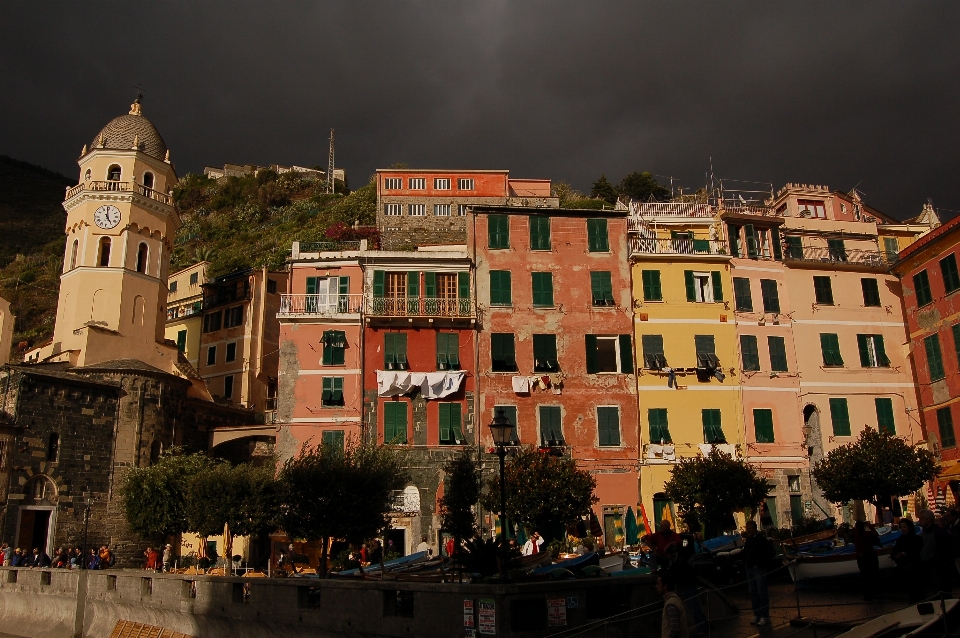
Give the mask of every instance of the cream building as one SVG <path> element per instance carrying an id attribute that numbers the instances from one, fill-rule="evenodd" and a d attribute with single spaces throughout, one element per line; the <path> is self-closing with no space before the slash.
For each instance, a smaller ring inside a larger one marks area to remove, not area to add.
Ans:
<path id="1" fill-rule="evenodd" d="M 8 362 L 12 345 L 12 340 L 14 327 L 15 317 L 11 312 L 9 302 L 0 297 L 0 365 Z"/>
<path id="2" fill-rule="evenodd" d="M 203 261 L 171 274 L 168 279 L 167 306 L 165 336 L 168 341 L 173 341 L 195 369 L 199 369 L 199 356 L 202 324 L 203 284 L 207 283 L 207 270 L 210 262 Z"/>

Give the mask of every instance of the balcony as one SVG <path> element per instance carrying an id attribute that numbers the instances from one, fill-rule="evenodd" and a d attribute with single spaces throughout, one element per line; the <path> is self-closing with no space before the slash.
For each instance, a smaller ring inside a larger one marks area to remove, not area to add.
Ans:
<path id="1" fill-rule="evenodd" d="M 66 193 L 66 199 L 69 199 L 83 192 L 131 192 L 166 205 L 172 205 L 172 200 L 171 196 L 134 182 L 116 181 L 109 180 L 107 181 L 86 181 L 68 189 Z"/>
<path id="2" fill-rule="evenodd" d="M 332 242 L 299 242 L 299 253 L 341 252 L 346 251 L 359 251 L 361 248 L 361 241 L 336 241 Z"/>
<path id="3" fill-rule="evenodd" d="M 278 317 L 330 317 L 335 315 L 354 314 L 360 314 L 363 303 L 363 294 L 281 294 L 281 303 Z"/>
<path id="4" fill-rule="evenodd" d="M 784 260 L 793 262 L 822 263 L 837 265 L 848 264 L 856 266 L 862 266 L 886 268 L 893 264 L 897 255 L 874 249 L 855 249 L 831 247 L 821 247 L 799 246 L 787 244 L 784 248 Z"/>
<path id="5" fill-rule="evenodd" d="M 715 216 L 713 208 L 710 204 L 702 203 L 678 202 L 653 202 L 647 203 L 631 202 L 630 207 L 631 217 L 629 231 L 637 230 L 633 226 L 637 223 L 636 216 L 644 219 L 683 218 L 692 218 L 711 219 Z"/>
<path id="6" fill-rule="evenodd" d="M 435 298 L 413 297 L 367 297 L 365 311 L 369 317 L 396 318 L 406 317 L 411 318 L 445 318 L 454 319 L 461 318 L 466 319 L 475 317 L 475 304 L 473 298 Z"/>
<path id="7" fill-rule="evenodd" d="M 641 255 L 685 256 L 698 257 L 729 257 L 727 242 L 716 240 L 681 238 L 660 238 L 631 235 L 628 239 L 630 256 Z"/>

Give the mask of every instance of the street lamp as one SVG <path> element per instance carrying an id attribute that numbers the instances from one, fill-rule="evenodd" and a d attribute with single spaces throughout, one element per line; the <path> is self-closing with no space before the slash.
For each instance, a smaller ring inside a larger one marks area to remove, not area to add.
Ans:
<path id="1" fill-rule="evenodd" d="M 87 555 L 88 549 L 87 545 L 88 541 L 88 528 L 91 509 L 91 499 L 89 494 L 85 494 L 84 520 L 84 524 L 82 552 L 80 558 L 80 569 L 87 569 Z"/>
<path id="2" fill-rule="evenodd" d="M 513 426 L 505 416 L 503 408 L 497 408 L 494 419 L 489 425 L 499 461 L 500 493 L 501 543 L 500 581 L 506 580 L 505 569 L 507 558 L 507 540 L 505 466 L 506 447 L 510 445 Z"/>

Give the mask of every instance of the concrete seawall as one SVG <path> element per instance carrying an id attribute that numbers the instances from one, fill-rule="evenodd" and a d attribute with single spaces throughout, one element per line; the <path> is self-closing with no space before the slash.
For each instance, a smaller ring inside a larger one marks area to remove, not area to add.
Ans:
<path id="1" fill-rule="evenodd" d="M 202 638 L 342 638 L 364 636 L 445 638 L 469 635 L 464 621 L 480 625 L 480 601 L 484 602 L 486 620 L 493 619 L 497 636 L 535 637 L 554 633 L 562 627 L 586 627 L 626 610 L 657 603 L 651 576 L 588 579 L 500 586 L 433 583 L 299 579 L 246 579 L 226 577 L 169 575 L 130 570 L 80 572 L 67 570 L 1 567 L 0 572 L 0 632 L 32 638 L 107 638 L 119 620 L 143 623 Z M 642 622 L 634 620 L 597 627 L 597 636 L 659 636 L 659 618 L 647 616 Z M 548 599 L 553 624 L 548 618 Z"/>

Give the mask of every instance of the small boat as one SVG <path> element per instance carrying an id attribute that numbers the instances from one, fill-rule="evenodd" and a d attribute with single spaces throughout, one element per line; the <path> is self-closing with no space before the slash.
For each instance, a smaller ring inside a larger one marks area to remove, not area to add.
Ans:
<path id="1" fill-rule="evenodd" d="M 609 554 L 601 558 L 600 557 L 599 565 L 606 573 L 610 574 L 624 570 L 624 554 L 619 552 L 617 553 Z M 629 563 L 629 556 L 626 561 Z"/>
<path id="2" fill-rule="evenodd" d="M 837 529 L 832 528 L 815 533 L 783 540 L 781 544 L 785 553 L 789 554 L 804 551 L 815 545 L 832 540 L 837 536 Z"/>
<path id="3" fill-rule="evenodd" d="M 545 565 L 533 570 L 532 575 L 537 576 L 548 576 L 553 570 L 560 569 L 565 569 L 575 574 L 588 565 L 599 565 L 600 560 L 598 554 L 594 552 L 590 552 L 577 557 L 551 564 Z"/>
<path id="4" fill-rule="evenodd" d="M 509 569 L 532 569 L 552 562 L 552 557 L 550 552 L 542 551 L 536 554 L 532 554 L 512 559 L 509 565 Z"/>
<path id="5" fill-rule="evenodd" d="M 388 572 L 393 569 L 417 563 L 423 562 L 429 559 L 429 552 L 423 551 L 398 558 L 384 563 L 384 569 Z M 365 574 L 380 573 L 380 567 L 378 563 L 363 569 L 363 574 L 359 568 L 337 572 L 331 572 L 331 576 L 336 577 L 359 577 Z"/>
<path id="6" fill-rule="evenodd" d="M 877 617 L 842 634 L 836 638 L 930 638 L 943 636 L 944 630 L 940 600 L 935 601 L 919 603 L 906 608 Z M 946 599 L 943 604 L 947 614 L 948 626 L 952 626 L 954 618 L 960 611 L 959 599 Z"/>
<path id="7" fill-rule="evenodd" d="M 787 557 L 790 562 L 788 568 L 792 578 L 797 582 L 811 579 L 844 577 L 859 575 L 859 569 L 856 562 L 855 547 L 852 543 L 839 546 L 831 545 L 823 547 L 818 546 L 812 547 L 810 551 L 803 551 Z M 879 557 L 881 570 L 891 569 L 896 566 L 889 558 L 896 540 L 900 535 L 900 531 L 880 528 L 880 532 L 881 548 L 876 550 Z"/>

